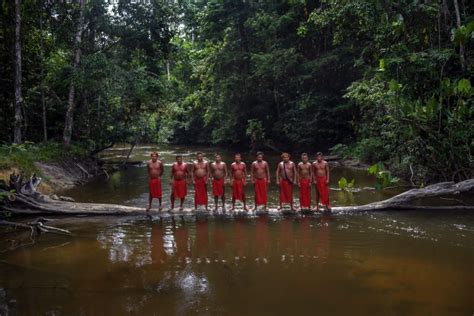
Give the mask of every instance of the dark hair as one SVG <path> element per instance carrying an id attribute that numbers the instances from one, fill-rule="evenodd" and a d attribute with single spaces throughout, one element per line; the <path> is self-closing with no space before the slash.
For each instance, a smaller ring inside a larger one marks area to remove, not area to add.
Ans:
<path id="1" fill-rule="evenodd" d="M 201 152 L 197 152 L 196 155 L 203 155 L 203 153 Z"/>
<path id="2" fill-rule="evenodd" d="M 239 153 L 237 153 L 233 156 L 241 156 L 241 154 Z"/>
<path id="3" fill-rule="evenodd" d="M 263 152 L 259 151 L 256 153 L 256 156 L 262 155 L 263 156 L 264 155 Z"/>
<path id="4" fill-rule="evenodd" d="M 155 151 L 151 153 L 151 156 L 155 156 L 153 155 L 159 156 L 157 152 Z"/>
<path id="5" fill-rule="evenodd" d="M 178 158 L 182 158 L 182 155 L 176 155 L 176 160 Z"/>
<path id="6" fill-rule="evenodd" d="M 309 155 L 305 152 L 300 155 L 302 156 L 307 156 Z"/>
<path id="7" fill-rule="evenodd" d="M 221 156 L 221 154 L 217 153 L 213 156 L 217 157 L 215 156 Z"/>
<path id="8" fill-rule="evenodd" d="M 323 155 L 322 152 L 318 152 L 317 151 L 316 156 L 322 156 Z"/>

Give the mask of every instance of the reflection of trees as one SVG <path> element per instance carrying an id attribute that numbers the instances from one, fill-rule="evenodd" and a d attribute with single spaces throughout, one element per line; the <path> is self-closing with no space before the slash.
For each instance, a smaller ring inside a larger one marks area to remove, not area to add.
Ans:
<path id="1" fill-rule="evenodd" d="M 329 227 L 331 219 L 331 215 L 327 215 L 323 214 L 319 219 L 318 226 L 316 233 L 316 254 L 321 258 L 328 258 L 330 248 L 329 231 Z"/>

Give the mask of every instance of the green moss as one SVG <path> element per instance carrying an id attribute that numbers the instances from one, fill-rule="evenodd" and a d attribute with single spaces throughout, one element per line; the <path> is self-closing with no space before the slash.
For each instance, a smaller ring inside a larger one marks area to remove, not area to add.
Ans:
<path id="1" fill-rule="evenodd" d="M 63 144 L 53 142 L 39 143 L 35 144 L 30 142 L 25 142 L 24 144 L 18 145 L 0 145 L 0 169 L 18 168 L 28 175 L 39 172 L 34 163 L 37 162 L 59 162 L 76 157 L 85 157 L 88 153 L 87 149 L 78 145 L 64 146 Z"/>

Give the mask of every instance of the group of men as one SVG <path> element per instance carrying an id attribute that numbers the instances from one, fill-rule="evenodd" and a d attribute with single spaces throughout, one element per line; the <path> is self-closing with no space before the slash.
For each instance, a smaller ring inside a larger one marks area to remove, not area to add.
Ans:
<path id="1" fill-rule="evenodd" d="M 207 184 L 212 182 L 212 192 L 215 202 L 215 210 L 218 210 L 219 198 L 222 202 L 222 208 L 225 212 L 225 184 L 229 180 L 232 190 L 232 210 L 234 210 L 236 201 L 242 201 L 245 210 L 248 211 L 245 190 L 247 183 L 247 166 L 242 160 L 240 154 L 235 154 L 234 162 L 230 166 L 230 173 L 225 162 L 223 162 L 220 154 L 215 154 L 215 161 L 210 163 L 204 159 L 203 153 L 198 152 L 195 159 L 189 167 L 181 155 L 177 155 L 176 159 L 171 168 L 170 178 L 171 194 L 171 209 L 175 209 L 175 200 L 180 199 L 180 207 L 182 211 L 184 201 L 187 194 L 187 185 L 190 178 L 195 190 L 194 203 L 196 210 L 199 205 L 204 205 L 208 210 L 208 197 Z M 329 182 L 329 167 L 327 162 L 323 159 L 323 155 L 319 151 L 316 155 L 316 159 L 312 164 L 307 153 L 301 154 L 301 161 L 297 164 L 290 160 L 290 154 L 286 153 L 281 154 L 282 161 L 278 163 L 276 171 L 276 183 L 279 187 L 279 202 L 281 210 L 283 204 L 289 204 L 291 211 L 294 211 L 293 196 L 293 187 L 295 183 L 299 188 L 300 209 L 305 210 L 311 209 L 311 189 L 314 182 L 316 189 L 316 211 L 319 211 L 319 204 L 324 205 L 327 211 L 331 211 L 328 186 Z M 250 165 L 250 182 L 254 185 L 255 199 L 255 210 L 262 205 L 266 211 L 268 204 L 268 187 L 271 179 L 269 165 L 264 159 L 263 153 L 257 152 L 255 161 Z M 147 211 L 151 209 L 152 200 L 156 197 L 159 201 L 159 209 L 162 210 L 162 194 L 161 179 L 164 169 L 164 165 L 159 159 L 158 152 L 153 152 L 147 165 L 149 176 L 149 187 L 150 191 Z"/>

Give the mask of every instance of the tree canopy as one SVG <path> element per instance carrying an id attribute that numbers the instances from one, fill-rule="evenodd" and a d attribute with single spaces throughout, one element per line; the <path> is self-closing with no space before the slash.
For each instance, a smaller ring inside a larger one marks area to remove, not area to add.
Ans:
<path id="1" fill-rule="evenodd" d="M 255 0 L 120 0 L 116 1 L 94 0 L 58 1 L 17 0 L 13 3 L 4 0 L 0 5 L 1 117 L 0 141 L 14 143 L 15 126 L 20 127 L 21 141 L 64 141 L 70 123 L 70 140 L 96 150 L 116 142 L 166 142 L 186 144 L 214 144 L 239 147 L 245 149 L 328 150 L 370 162 L 386 161 L 402 173 L 412 170 L 422 179 L 461 180 L 473 176 L 474 118 L 472 75 L 474 28 L 473 5 L 466 1 L 450 0 L 435 1 L 335 0 L 314 1 L 306 0 L 261 1 Z M 21 60 L 19 89 L 15 68 Z M 14 35 L 20 22 L 20 42 Z M 22 101 L 15 97 L 16 90 L 22 92 Z M 15 113 L 21 110 L 22 116 L 15 120 Z M 16 8 L 22 20 L 16 20 Z M 17 43 L 22 53 L 19 60 Z"/>

